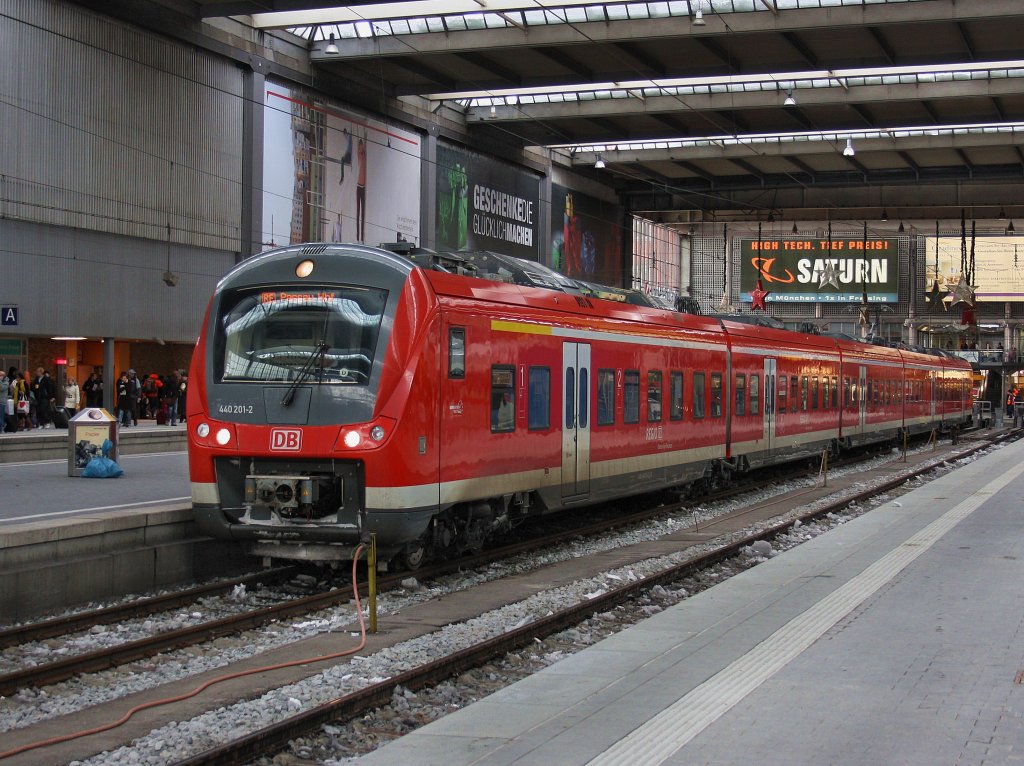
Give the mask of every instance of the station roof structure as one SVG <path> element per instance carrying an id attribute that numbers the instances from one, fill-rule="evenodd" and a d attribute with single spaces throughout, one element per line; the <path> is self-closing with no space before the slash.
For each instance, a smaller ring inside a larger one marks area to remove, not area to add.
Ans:
<path id="1" fill-rule="evenodd" d="M 708 220 L 931 220 L 961 216 L 1003 223 L 1024 218 L 1024 12 L 1021 0 L 694 0 L 600 3 L 571 0 L 438 0 L 414 2 L 353 2 L 343 6 L 310 0 L 178 0 L 174 8 L 190 7 L 197 24 L 232 15 L 258 32 L 286 36 L 307 48 L 310 67 L 341 83 L 374 83 L 388 99 L 412 99 L 459 112 L 479 143 L 540 148 L 617 189 L 631 210 L 672 225 Z"/>

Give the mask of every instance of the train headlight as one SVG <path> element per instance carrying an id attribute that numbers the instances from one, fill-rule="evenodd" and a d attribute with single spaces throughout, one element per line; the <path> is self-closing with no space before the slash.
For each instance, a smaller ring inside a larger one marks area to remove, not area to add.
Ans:
<path id="1" fill-rule="evenodd" d="M 375 425 L 370 431 L 370 437 L 375 441 L 379 442 L 383 440 L 385 436 L 385 431 L 383 427 L 379 425 Z"/>
<path id="2" fill-rule="evenodd" d="M 346 447 L 353 448 L 358 447 L 361 441 L 361 437 L 358 431 L 352 430 L 346 432 L 343 440 Z"/>
<path id="3" fill-rule="evenodd" d="M 306 278 L 311 274 L 314 268 L 314 261 L 306 259 L 302 261 L 296 266 L 295 271 L 296 276 L 300 278 Z"/>
<path id="4" fill-rule="evenodd" d="M 196 431 L 197 435 L 201 438 L 205 438 L 209 436 L 210 430 L 210 425 L 204 422 L 198 425 Z"/>
<path id="5" fill-rule="evenodd" d="M 228 444 L 231 439 L 231 431 L 227 428 L 220 428 L 217 432 L 215 438 L 216 441 L 219 445 L 224 446 Z"/>

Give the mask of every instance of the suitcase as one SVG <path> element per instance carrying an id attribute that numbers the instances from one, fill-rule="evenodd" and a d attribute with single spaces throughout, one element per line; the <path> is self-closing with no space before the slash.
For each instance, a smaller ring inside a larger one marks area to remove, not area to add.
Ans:
<path id="1" fill-rule="evenodd" d="M 55 428 L 67 429 L 68 427 L 70 417 L 67 409 L 63 407 L 58 407 L 53 410 L 52 420 Z"/>
<path id="2" fill-rule="evenodd" d="M 168 421 L 168 411 L 166 406 L 161 405 L 157 411 L 155 419 L 157 425 L 166 425 Z"/>
<path id="3" fill-rule="evenodd" d="M 5 412 L 4 416 L 4 420 L 6 432 L 11 433 L 17 432 L 18 428 L 18 420 L 17 415 L 7 415 Z"/>

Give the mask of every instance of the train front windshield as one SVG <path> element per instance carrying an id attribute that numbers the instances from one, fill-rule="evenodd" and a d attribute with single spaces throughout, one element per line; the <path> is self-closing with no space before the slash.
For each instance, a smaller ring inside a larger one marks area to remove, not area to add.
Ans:
<path id="1" fill-rule="evenodd" d="M 366 385 L 369 380 L 388 291 L 375 288 L 333 285 L 321 287 L 303 286 L 302 290 L 259 288 L 245 288 L 225 293 L 222 297 L 216 344 L 217 382 L 258 383 L 303 381 L 344 385 Z"/>

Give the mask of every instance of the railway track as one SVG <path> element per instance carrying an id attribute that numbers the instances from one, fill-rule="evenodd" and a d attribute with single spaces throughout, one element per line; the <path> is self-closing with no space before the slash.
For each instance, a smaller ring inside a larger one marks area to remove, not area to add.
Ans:
<path id="1" fill-rule="evenodd" d="M 347 586 L 334 589 L 168 631 L 35 665 L 0 675 L 0 696 L 10 696 L 24 689 L 41 687 L 148 658 L 161 653 L 188 647 L 345 603 L 351 598 Z M 284 567 L 136 601 L 0 630 L 0 648 L 6 648 L 174 609 L 191 604 L 203 597 L 226 592 L 239 585 L 288 577 L 296 569 Z M 415 570 L 416 577 L 428 581 L 454 572 L 483 566 L 540 548 L 556 545 L 568 538 L 586 537 L 644 522 L 661 515 L 676 513 L 691 505 L 693 500 L 652 506 L 626 515 L 613 507 L 587 511 L 599 519 L 583 524 L 575 513 L 573 518 L 554 517 L 550 521 L 557 529 L 450 561 L 440 562 Z M 806 475 L 812 472 L 806 468 L 793 468 L 743 485 L 724 489 L 702 496 L 699 501 L 705 504 L 752 492 L 774 483 Z M 378 577 L 377 586 L 380 593 L 398 589 L 409 572 Z M 367 587 L 365 581 L 358 586 L 362 596 L 367 596 Z"/>
<path id="2" fill-rule="evenodd" d="M 735 554 L 736 550 L 764 536 L 776 534 L 793 523 L 793 519 L 758 536 L 747 536 L 686 565 L 604 595 L 578 607 L 533 623 L 474 649 L 468 649 L 420 669 L 407 671 L 383 684 L 366 688 L 355 694 L 343 696 L 330 705 L 303 713 L 269 729 L 185 762 L 208 763 L 241 762 L 279 746 L 272 743 L 295 736 L 300 732 L 325 720 L 348 717 L 386 702 L 397 686 L 414 689 L 429 684 L 515 647 L 579 621 L 581 615 L 607 609 L 619 599 L 628 599 L 637 589 L 680 577 L 695 568 L 706 566 Z M 538 547 L 540 543 L 535 539 L 494 551 L 417 572 L 422 579 L 439 576 L 446 571 L 469 568 L 492 560 L 498 555 L 504 556 Z M 781 501 L 768 500 L 702 523 L 702 532 L 707 534 L 744 525 L 754 516 L 773 513 L 769 507 Z M 621 527 L 660 515 L 679 511 L 680 506 L 662 506 L 657 509 L 606 519 L 592 525 L 590 530 L 572 529 L 573 537 L 614 527 Z M 949 461 L 958 459 L 987 446 L 986 442 L 934 460 L 929 460 L 914 470 L 903 472 L 881 487 L 877 487 L 861 495 L 878 493 Z M 303 613 L 350 597 L 349 590 L 343 590 L 297 600 L 288 607 Z M 846 496 L 832 505 L 817 508 L 805 518 L 821 515 L 859 500 L 862 495 Z M 382 578 L 380 588 L 395 587 L 408 573 Z M 548 536 L 546 542 L 550 544 L 565 536 L 565 531 Z M 159 637 L 163 643 L 173 642 L 181 637 Z M 199 631 L 208 634 L 212 626 L 206 625 Z M 212 628 L 229 630 L 226 624 Z M 69 667 L 63 667 L 64 674 L 71 672 Z M 130 651 L 138 651 L 137 646 L 121 652 Z M 241 619 L 256 620 L 252 615 Z"/>

